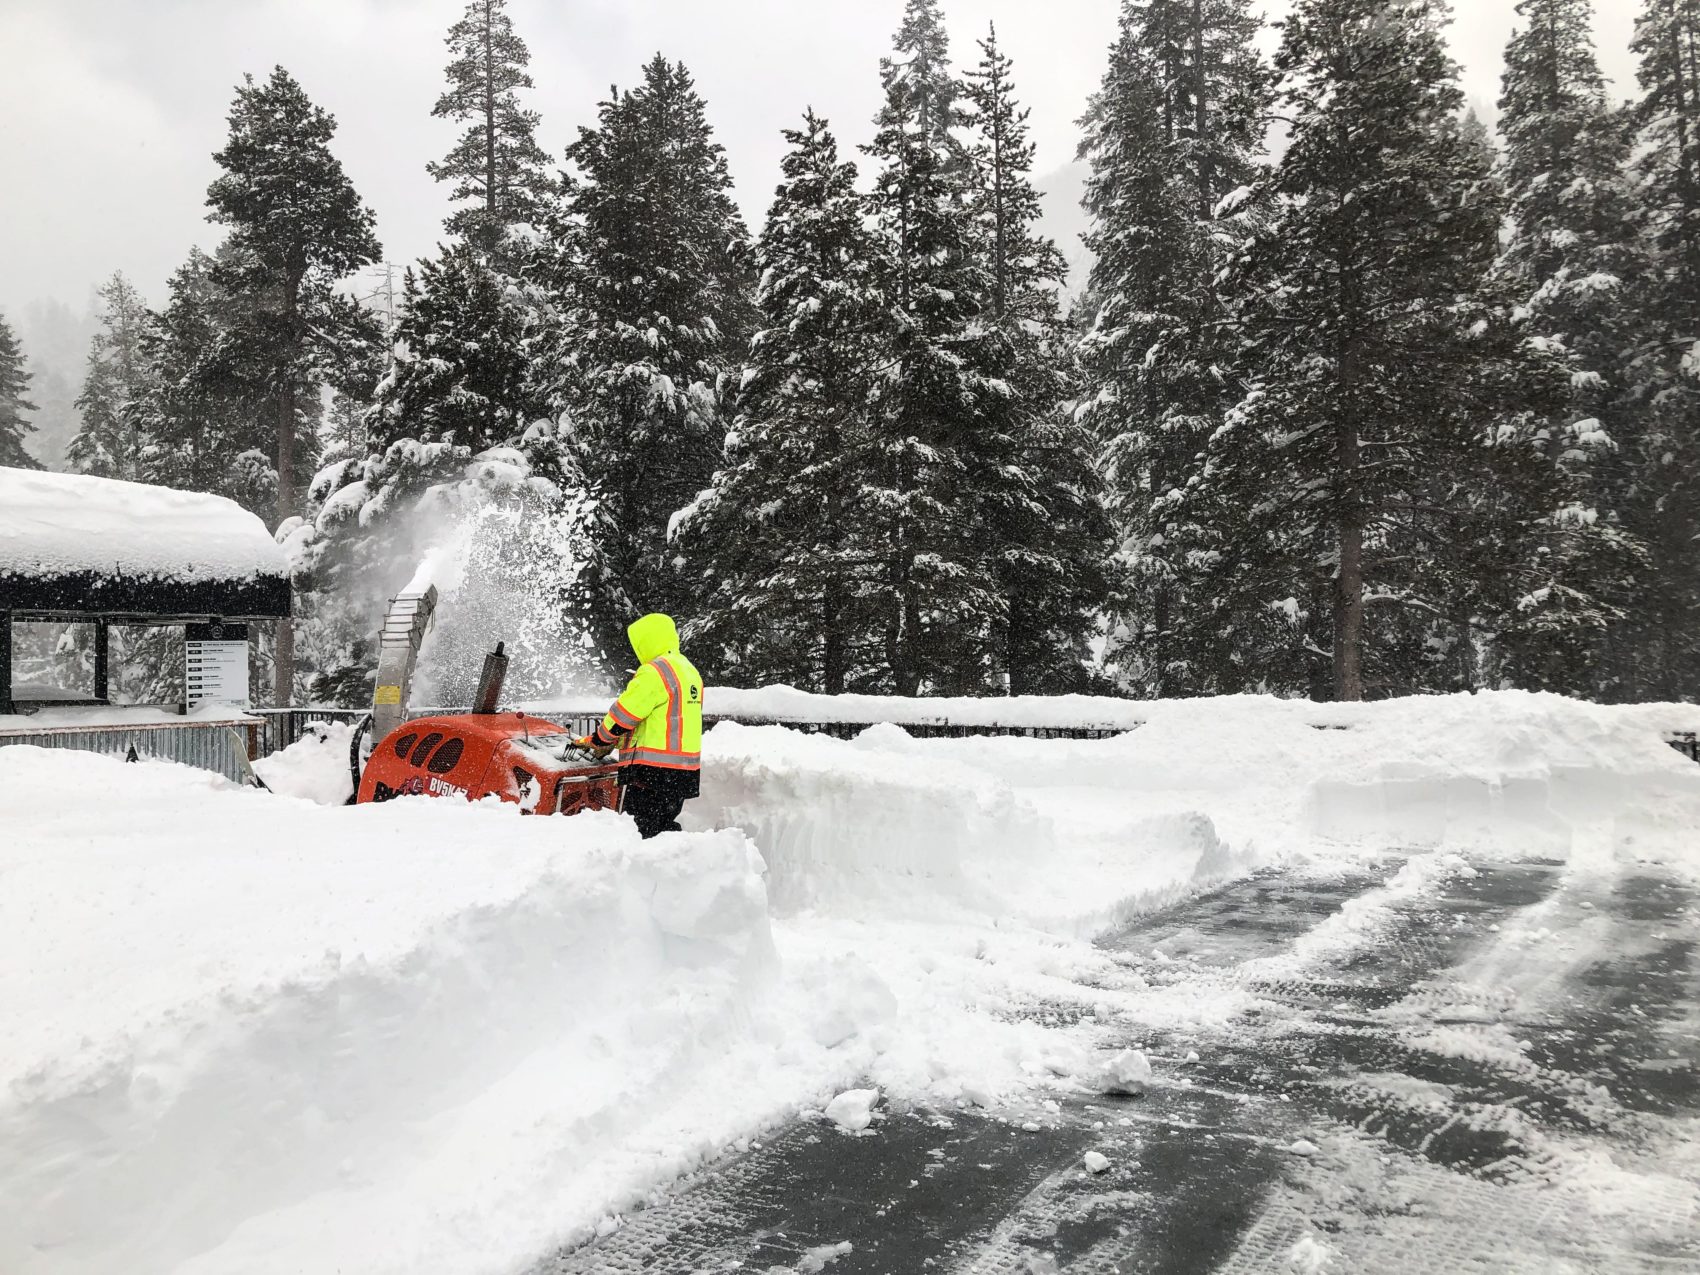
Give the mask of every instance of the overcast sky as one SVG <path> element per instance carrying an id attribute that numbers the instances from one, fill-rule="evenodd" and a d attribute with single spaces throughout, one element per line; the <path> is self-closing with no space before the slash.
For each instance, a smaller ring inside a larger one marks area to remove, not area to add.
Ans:
<path id="1" fill-rule="evenodd" d="M 442 84 L 444 34 L 465 0 L 0 0 L 0 313 L 15 315 L 31 301 L 54 298 L 82 309 L 93 286 L 119 268 L 156 304 L 167 277 L 193 244 L 212 247 L 220 232 L 204 221 L 204 203 L 235 83 L 282 63 L 339 122 L 334 148 L 363 198 L 375 209 L 387 260 L 401 263 L 432 251 L 447 205 L 423 166 L 449 148 L 456 129 L 428 115 Z M 808 104 L 831 119 L 846 147 L 868 140 L 879 97 L 877 65 L 900 18 L 905 0 L 511 0 L 510 13 L 530 48 L 544 146 L 558 155 L 612 84 L 631 85 L 642 63 L 658 50 L 692 69 L 730 163 L 740 202 L 755 230 L 769 200 L 783 149 L 779 134 Z M 1040 174 L 1052 174 L 1073 159 L 1076 118 L 1100 77 L 1118 0 L 944 0 L 959 64 L 974 60 L 973 42 L 994 19 L 1032 113 Z M 1490 115 L 1516 0 L 1459 0 L 1453 39 L 1473 99 Z M 1634 85 L 1628 41 L 1636 6 L 1627 0 L 1601 0 L 1601 56 L 1623 95 Z"/>

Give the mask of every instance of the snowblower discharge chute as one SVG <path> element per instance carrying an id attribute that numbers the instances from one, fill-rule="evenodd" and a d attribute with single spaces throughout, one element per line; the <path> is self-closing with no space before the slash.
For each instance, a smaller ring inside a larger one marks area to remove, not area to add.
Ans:
<path id="1" fill-rule="evenodd" d="M 414 794 L 475 800 L 494 795 L 534 814 L 575 814 L 585 810 L 619 809 L 618 764 L 602 760 L 575 745 L 573 734 L 560 725 L 522 713 L 497 711 L 508 661 L 501 644 L 486 660 L 473 712 L 404 720 L 378 741 L 361 772 L 356 797 L 358 803 L 377 802 Z"/>

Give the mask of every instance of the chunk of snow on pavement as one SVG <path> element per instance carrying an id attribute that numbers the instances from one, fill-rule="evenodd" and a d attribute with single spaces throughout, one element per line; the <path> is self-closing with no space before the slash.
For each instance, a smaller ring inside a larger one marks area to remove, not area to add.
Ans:
<path id="1" fill-rule="evenodd" d="M 1104 1063 L 1101 1074 L 1101 1085 L 1103 1092 L 1111 1094 L 1138 1095 L 1145 1093 L 1152 1081 L 1153 1071 L 1148 1057 L 1142 1050 L 1130 1049 L 1116 1054 Z"/>
<path id="2" fill-rule="evenodd" d="M 1333 1269 L 1333 1250 L 1314 1235 L 1307 1235 L 1298 1240 L 1289 1251 L 1286 1258 L 1285 1269 L 1291 1275 L 1325 1275 Z"/>
<path id="3" fill-rule="evenodd" d="M 879 1097 L 878 1089 L 856 1089 L 839 1093 L 825 1108 L 824 1115 L 841 1129 L 854 1133 L 867 1129 L 872 1122 L 872 1110 Z"/>
<path id="4" fill-rule="evenodd" d="M 851 1241 L 842 1241 L 837 1243 L 813 1247 L 805 1251 L 794 1269 L 800 1275 L 817 1275 L 840 1258 L 847 1256 L 855 1250 Z"/>
<path id="5" fill-rule="evenodd" d="M 1292 1154 L 1303 1157 L 1314 1157 L 1319 1153 L 1320 1149 L 1317 1144 L 1307 1139 L 1301 1138 L 1290 1144 L 1286 1149 Z"/>
<path id="6" fill-rule="evenodd" d="M 1102 1153 L 1095 1151 L 1087 1151 L 1082 1158 L 1082 1163 L 1087 1170 L 1094 1174 L 1101 1174 L 1107 1172 L 1111 1166 L 1110 1161 Z"/>

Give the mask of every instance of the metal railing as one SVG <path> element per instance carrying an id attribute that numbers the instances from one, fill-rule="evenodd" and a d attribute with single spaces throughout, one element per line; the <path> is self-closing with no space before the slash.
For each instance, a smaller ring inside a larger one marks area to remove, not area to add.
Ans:
<path id="1" fill-rule="evenodd" d="M 358 723 L 368 715 L 367 710 L 332 708 L 249 709 L 250 715 L 261 719 L 259 756 L 267 756 L 299 741 L 315 722 Z M 917 738 L 961 738 L 991 736 L 1083 740 L 1111 738 L 1126 731 L 1095 728 L 961 725 L 949 723 L 903 724 L 905 732 Z M 704 715 L 705 728 L 725 721 L 752 726 L 778 725 L 801 732 L 849 740 L 880 721 L 818 721 L 709 713 Z M 538 710 L 537 716 L 555 722 L 576 734 L 590 734 L 601 720 L 601 714 L 577 709 L 566 711 Z M 408 713 L 409 719 L 470 711 L 465 707 L 415 708 Z"/>
<path id="2" fill-rule="evenodd" d="M 256 756 L 266 756 L 298 742 L 314 721 L 357 723 L 367 716 L 367 710 L 332 708 L 249 709 L 245 715 L 261 719 Z M 1124 729 L 932 723 L 900 724 L 905 733 L 917 738 L 1021 737 L 1034 739 L 1101 740 L 1127 733 Z M 727 721 L 752 726 L 776 725 L 803 732 L 848 740 L 882 721 L 828 721 L 709 713 L 704 716 L 705 727 Z M 556 722 L 576 734 L 591 734 L 600 720 L 600 714 L 574 706 L 563 711 L 538 710 L 537 716 Z M 1700 764 L 1700 733 L 1687 732 L 1667 736 L 1668 744 Z M 409 718 L 468 712 L 466 707 L 432 707 L 411 710 Z M 1347 729 L 1338 725 L 1316 726 L 1324 730 Z"/>

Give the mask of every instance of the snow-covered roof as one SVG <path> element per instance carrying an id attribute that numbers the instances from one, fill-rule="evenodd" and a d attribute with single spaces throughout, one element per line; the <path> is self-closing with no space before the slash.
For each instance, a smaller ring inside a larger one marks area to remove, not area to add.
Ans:
<path id="1" fill-rule="evenodd" d="M 284 554 L 258 517 L 224 497 L 83 475 L 48 473 L 0 467 L 0 609 L 23 613 L 40 612 L 194 617 L 259 618 L 289 614 L 289 570 Z"/>

